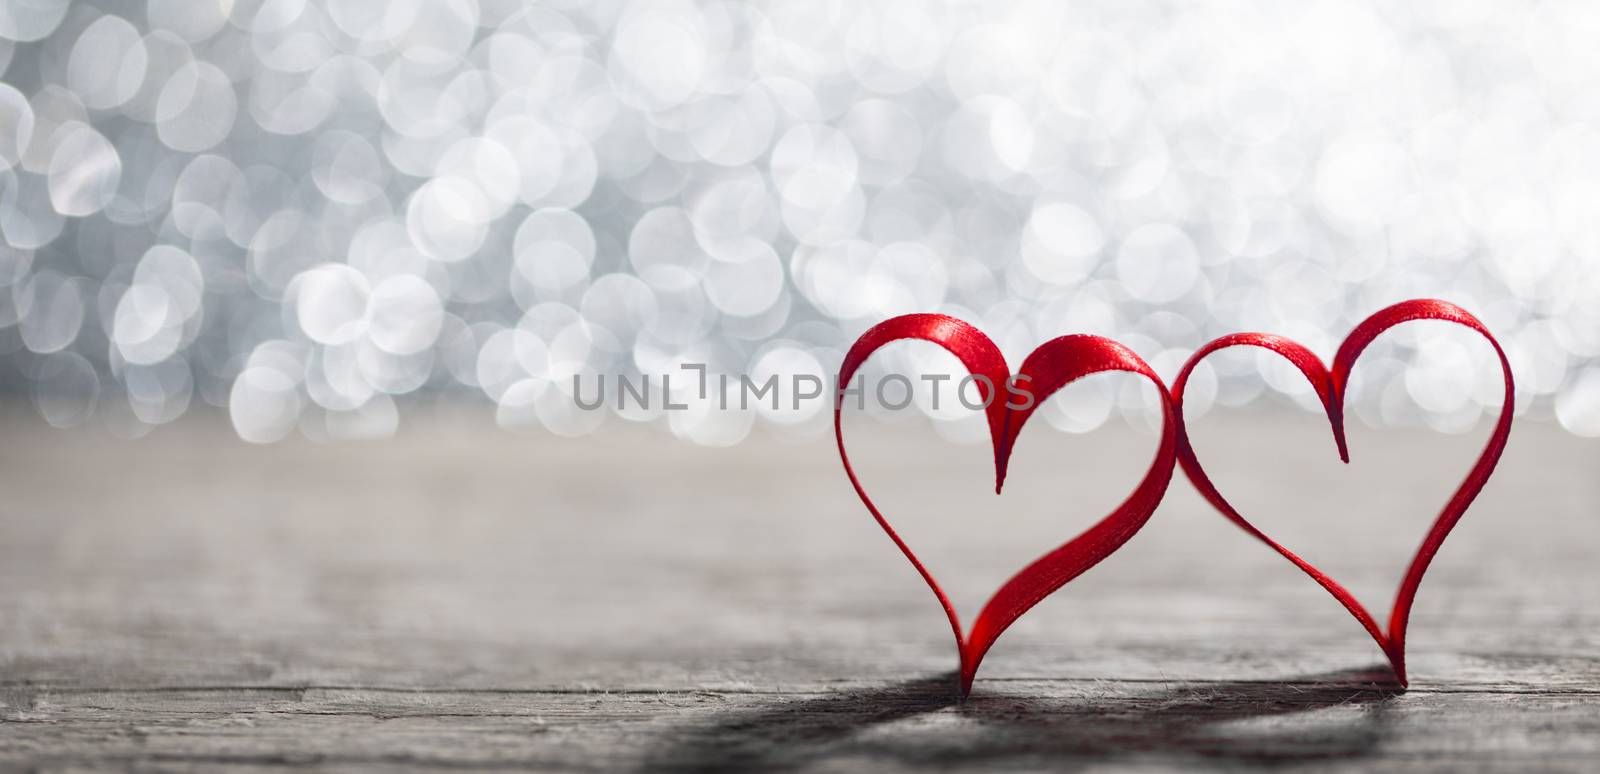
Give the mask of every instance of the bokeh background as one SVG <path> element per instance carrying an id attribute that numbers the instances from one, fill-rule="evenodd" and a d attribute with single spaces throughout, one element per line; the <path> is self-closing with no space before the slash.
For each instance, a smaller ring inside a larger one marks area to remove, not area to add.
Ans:
<path id="1" fill-rule="evenodd" d="M 1501 339 L 1518 373 L 1518 413 L 1600 437 L 1600 69 L 1600 7 L 1580 2 L 1254 3 L 692 3 L 640 0 L 530 4 L 505 0 L 152 0 L 145 2 L 6 0 L 0 15 L 0 383 L 56 427 L 93 426 L 131 438 L 210 405 L 247 441 L 385 437 L 437 401 L 486 405 L 501 425 L 576 437 L 645 421 L 696 444 L 734 445 L 761 427 L 796 436 L 826 432 L 827 401 L 725 410 L 680 386 L 689 411 L 577 409 L 571 379 L 670 373 L 683 363 L 707 363 L 712 373 L 831 377 L 847 344 L 867 326 L 900 312 L 945 311 L 982 326 L 1016 362 L 1038 342 L 1069 332 L 1103 333 L 1130 345 L 1167 377 L 1206 339 L 1239 329 L 1285 333 L 1329 356 L 1349 327 L 1381 306 L 1408 297 L 1445 297 L 1477 313 Z M 1352 407 L 1370 425 L 1471 429 L 1500 403 L 1499 374 L 1484 343 L 1444 325 L 1418 324 L 1385 336 L 1358 368 Z M 1271 359 L 1228 355 L 1204 364 L 1191 387 L 1190 411 L 1262 401 L 1307 405 L 1308 388 Z M 1097 382 L 1053 400 L 1045 417 L 1061 430 L 1086 431 L 1111 421 L 1149 422 L 1147 390 Z M 971 413 L 918 399 L 948 438 L 982 440 Z M 911 347 L 873 361 L 895 372 L 954 368 L 942 355 Z"/>

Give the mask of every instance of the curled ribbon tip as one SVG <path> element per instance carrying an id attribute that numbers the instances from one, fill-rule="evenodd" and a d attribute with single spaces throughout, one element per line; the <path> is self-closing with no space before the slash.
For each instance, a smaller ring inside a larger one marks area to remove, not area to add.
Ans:
<path id="1" fill-rule="evenodd" d="M 863 504 L 928 585 L 944 609 L 958 648 L 961 696 L 969 694 L 979 666 L 988 649 L 1011 624 L 1044 598 L 1116 551 L 1144 526 L 1164 495 L 1177 461 L 1179 427 L 1173 402 L 1164 383 L 1142 359 L 1118 343 L 1096 336 L 1064 336 L 1045 343 L 1028 356 L 1018 373 L 1018 380 L 1029 384 L 1034 394 L 1026 407 L 1014 406 L 997 392 L 1010 382 L 1010 370 L 998 348 L 983 333 L 956 318 L 934 314 L 913 314 L 890 319 L 868 330 L 851 346 L 842 363 L 837 383 L 843 388 L 869 356 L 887 343 L 909 339 L 933 342 L 953 354 L 978 381 L 993 444 L 997 494 L 1001 493 L 1015 439 L 1036 407 L 1061 388 L 1085 376 L 1106 371 L 1126 371 L 1146 377 L 1157 388 L 1163 411 L 1162 434 L 1155 457 L 1142 480 L 1122 504 L 1087 530 L 1031 563 L 1003 584 L 980 611 L 969 633 L 964 633 L 953 605 L 932 575 L 871 500 L 850 464 L 842 434 L 842 404 L 835 402 L 835 440 L 845 471 Z"/>
<path id="2" fill-rule="evenodd" d="M 1350 459 L 1343 415 L 1342 408 L 1335 408 L 1331 419 L 1332 433 L 1334 437 L 1338 454 L 1341 462 L 1345 464 L 1349 463 Z"/>
<path id="3" fill-rule="evenodd" d="M 1509 435 L 1515 403 L 1514 380 L 1509 362 L 1497 341 L 1478 319 L 1463 309 L 1446 301 L 1424 299 L 1399 302 L 1374 314 L 1356 326 L 1339 347 L 1331 369 L 1305 347 L 1284 337 L 1258 333 L 1229 334 L 1206 344 L 1186 362 L 1173 384 L 1172 399 L 1178 419 L 1178 460 L 1185 473 L 1202 495 L 1227 518 L 1289 560 L 1321 585 L 1359 621 L 1387 657 L 1401 687 L 1408 686 L 1405 646 L 1409 613 L 1424 574 L 1443 541 L 1485 485 L 1504 450 Z M 1255 527 L 1223 497 L 1201 466 L 1190 442 L 1182 411 L 1184 389 L 1192 369 L 1213 351 L 1235 346 L 1254 346 L 1272 351 L 1296 365 L 1322 399 L 1342 462 L 1349 462 L 1343 406 L 1349 375 L 1359 354 L 1379 335 L 1398 324 L 1414 320 L 1441 320 L 1455 323 L 1476 331 L 1490 344 L 1500 361 L 1504 382 L 1504 396 L 1501 410 L 1485 448 L 1431 526 L 1408 567 L 1395 598 L 1386 627 L 1382 626 L 1344 586 Z"/>
<path id="4" fill-rule="evenodd" d="M 1001 423 L 1002 440 L 996 444 L 996 474 L 995 495 L 1001 495 L 1007 475 L 1009 464 L 1009 459 L 1015 444 L 1016 437 L 1011 428 L 1011 415 L 1008 411 Z"/>
<path id="5" fill-rule="evenodd" d="M 1010 442 L 1005 442 L 1003 448 L 997 445 L 995 452 L 995 464 L 996 472 L 994 492 L 998 497 L 1002 492 L 1008 468 Z"/>

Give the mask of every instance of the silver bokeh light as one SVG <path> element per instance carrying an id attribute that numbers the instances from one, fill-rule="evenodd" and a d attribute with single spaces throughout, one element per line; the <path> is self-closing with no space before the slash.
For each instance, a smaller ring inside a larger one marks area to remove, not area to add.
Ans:
<path id="1" fill-rule="evenodd" d="M 94 422 L 136 437 L 202 403 L 224 408 L 243 439 L 385 437 L 420 394 L 474 395 L 493 402 L 501 423 L 581 436 L 615 422 L 650 421 L 694 443 L 735 444 L 758 426 L 807 435 L 825 427 L 826 403 L 725 409 L 687 393 L 690 409 L 580 411 L 570 395 L 573 376 L 662 374 L 690 362 L 758 378 L 831 374 L 852 337 L 888 315 L 941 309 L 981 325 L 1014 360 L 1055 334 L 1091 331 L 1123 340 L 1170 378 L 1189 350 L 1234 329 L 1282 332 L 1328 354 L 1352 324 L 1381 305 L 1414 295 L 1449 298 L 1477 312 L 1500 336 L 1518 372 L 1521 410 L 1600 437 L 1600 57 L 1592 43 L 1600 10 L 1587 3 L 1261 4 L 1247 8 L 1114 3 L 1060 4 L 561 2 L 533 6 L 507 0 L 151 0 L 147 3 L 17 0 L 0 9 L 0 377 L 58 427 Z M 1420 423 L 1451 432 L 1471 427 L 1500 400 L 1487 348 L 1442 326 L 1423 325 L 1385 337 L 1358 369 L 1352 409 L 1373 425 Z M 1214 358 L 1194 376 L 1190 410 L 1270 399 L 1307 404 L 1308 389 L 1267 358 Z M 1120 415 L 1144 423 L 1143 393 L 1097 382 L 1055 400 L 1044 414 L 1055 428 L 1082 433 Z M 911 347 L 887 354 L 880 368 L 954 370 L 950 358 Z M 968 413 L 916 403 L 951 438 L 981 438 Z"/>

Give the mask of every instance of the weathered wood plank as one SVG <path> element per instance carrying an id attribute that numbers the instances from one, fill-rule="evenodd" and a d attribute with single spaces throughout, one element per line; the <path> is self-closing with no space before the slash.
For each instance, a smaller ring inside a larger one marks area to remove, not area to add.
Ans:
<path id="1" fill-rule="evenodd" d="M 618 428 L 579 442 L 498 432 L 472 413 L 446 413 L 383 444 L 244 446 L 215 417 L 195 416 L 135 444 L 46 428 L 14 411 L 0 418 L 0 669 L 0 766 L 208 769 L 220 766 L 602 769 L 626 768 L 1001 769 L 1286 764 L 1338 769 L 1584 768 L 1600 751 L 1600 685 L 1600 447 L 1533 421 L 1519 424 L 1500 472 L 1440 555 L 1419 598 L 1411 630 L 1412 689 L 1402 694 L 1372 681 L 1378 650 L 1322 590 L 1209 511 L 1180 478 L 1154 520 L 1127 548 L 1025 617 L 991 652 L 969 702 L 952 699 L 953 644 L 931 596 L 863 512 L 840 474 L 828 437 L 797 445 L 759 438 L 735 450 L 694 450 L 654 432 Z M 1204 418 L 1196 433 L 1209 468 L 1242 506 L 1381 608 L 1415 539 L 1474 455 L 1482 437 L 1358 429 L 1350 468 L 1338 466 L 1315 416 L 1248 414 Z M 1152 438 L 1116 427 L 1085 437 L 1025 435 L 1002 499 L 985 492 L 982 448 L 933 443 L 925 431 L 861 420 L 848 431 L 867 483 L 967 611 L 1016 566 L 1117 502 L 1147 461 Z"/>
<path id="2" fill-rule="evenodd" d="M 1004 681 L 963 704 L 952 698 L 947 675 L 887 685 L 788 693 L 668 692 L 618 693 L 396 692 L 361 689 L 56 692 L 34 696 L 31 709 L 10 712 L 0 755 L 25 755 L 40 763 L 125 762 L 368 764 L 462 765 L 604 770 L 631 767 L 748 769 L 847 764 L 889 768 L 967 763 L 987 770 L 1103 764 L 1313 763 L 1355 768 L 1372 765 L 1469 767 L 1487 763 L 1581 769 L 1600 754 L 1600 720 L 1593 711 L 1596 697 L 1413 690 L 1402 695 L 1332 676 L 1297 681 L 1148 685 L 1086 681 Z"/>

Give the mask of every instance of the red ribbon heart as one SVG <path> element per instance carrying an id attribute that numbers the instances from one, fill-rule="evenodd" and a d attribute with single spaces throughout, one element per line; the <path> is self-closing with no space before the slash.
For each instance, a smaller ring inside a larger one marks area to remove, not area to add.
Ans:
<path id="1" fill-rule="evenodd" d="M 997 495 L 1001 490 L 1014 441 L 1035 409 L 1057 390 L 1084 376 L 1107 371 L 1127 371 L 1147 377 L 1160 390 L 1163 412 L 1163 430 L 1155 458 L 1140 484 L 1121 505 L 1089 529 L 1028 565 L 1000 587 L 980 612 L 969 635 L 964 636 L 956 611 L 936 580 L 878 510 L 859 481 L 847 456 L 841 429 L 842 399 L 835 403 L 835 435 L 844 469 L 862 502 L 927 583 L 943 607 L 957 640 L 963 696 L 969 692 L 980 661 L 999 635 L 1031 607 L 1120 548 L 1145 524 L 1162 498 L 1173 473 L 1176 457 L 1176 425 L 1173 404 L 1162 381 L 1141 358 L 1120 344 L 1100 337 L 1085 335 L 1064 336 L 1044 343 L 1027 357 L 1017 375 L 1017 388 L 1033 395 L 1031 402 L 1016 394 L 1000 399 L 998 391 L 1012 383 L 1008 366 L 998 348 L 982 332 L 960 320 L 939 314 L 911 314 L 887 320 L 864 333 L 853 345 L 843 360 L 837 384 L 844 388 L 868 356 L 890 342 L 909 338 L 936 343 L 957 357 L 974 377 L 986 406 L 986 414 L 994 449 Z"/>
<path id="2" fill-rule="evenodd" d="M 1511 366 L 1496 340 L 1476 317 L 1455 305 L 1439 300 L 1408 300 L 1386 308 L 1365 319 L 1347 337 L 1337 351 L 1331 373 L 1317 356 L 1296 342 L 1280 336 L 1258 333 L 1237 333 L 1221 337 L 1205 345 L 1186 362 L 1173 385 L 1172 397 L 1179 419 L 1179 461 L 1186 474 L 1208 501 L 1236 524 L 1283 555 L 1329 591 L 1367 630 L 1388 658 L 1401 685 L 1406 685 L 1405 638 L 1410 609 L 1423 576 L 1443 541 L 1484 486 L 1504 450 L 1510 430 L 1514 405 L 1514 387 Z M 1182 416 L 1183 393 L 1192 368 L 1214 351 L 1234 346 L 1255 346 L 1274 351 L 1295 365 L 1314 387 L 1327 413 L 1342 462 L 1349 462 L 1343 411 L 1347 379 L 1358 356 L 1378 335 L 1401 323 L 1422 319 L 1450 321 L 1470 328 L 1486 338 L 1498 356 L 1504 373 L 1504 403 L 1485 449 L 1432 525 L 1407 570 L 1392 607 L 1386 635 L 1375 619 L 1346 588 L 1248 522 L 1219 492 L 1200 465 L 1189 440 Z"/>

